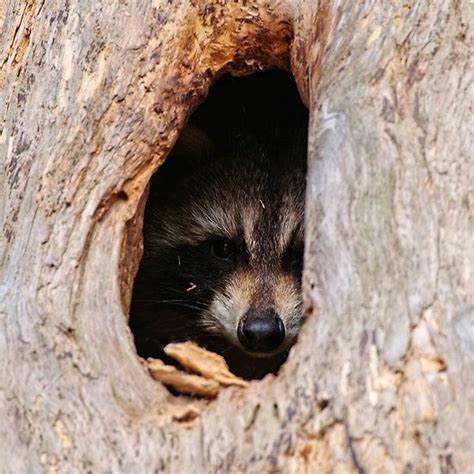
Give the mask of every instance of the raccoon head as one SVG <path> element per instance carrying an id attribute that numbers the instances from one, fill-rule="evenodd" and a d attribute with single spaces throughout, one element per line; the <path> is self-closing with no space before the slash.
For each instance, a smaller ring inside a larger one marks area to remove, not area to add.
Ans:
<path id="1" fill-rule="evenodd" d="M 179 159 L 166 164 L 154 185 L 146 208 L 144 230 L 144 254 L 135 284 L 131 315 L 135 338 L 157 337 L 164 343 L 174 340 L 192 339 L 212 350 L 225 353 L 229 346 L 251 357 L 270 358 L 284 352 L 294 343 L 302 322 L 301 276 L 303 263 L 305 170 L 303 165 L 297 166 L 284 160 L 274 160 L 254 151 L 251 156 L 235 153 L 212 160 L 202 160 L 200 156 L 187 160 L 185 167 L 179 167 Z M 213 148 L 201 145 L 200 150 Z"/>
<path id="2" fill-rule="evenodd" d="M 172 182 L 164 172 L 156 185 L 157 193 L 151 195 L 146 210 L 144 232 L 144 254 L 135 286 L 140 299 L 132 307 L 132 319 L 138 320 L 141 301 L 153 303 L 147 306 L 148 318 L 164 331 L 153 331 L 166 339 L 190 338 L 213 349 L 230 345 L 254 357 L 271 357 L 288 349 L 294 342 L 302 322 L 301 280 L 304 239 L 304 204 L 305 174 L 304 169 L 267 159 L 261 155 L 256 157 L 236 156 L 224 156 L 217 160 L 202 161 L 189 173 L 190 160 L 183 170 L 183 174 L 178 180 L 174 169 Z M 174 335 L 164 330 L 176 320 L 176 330 Z"/>

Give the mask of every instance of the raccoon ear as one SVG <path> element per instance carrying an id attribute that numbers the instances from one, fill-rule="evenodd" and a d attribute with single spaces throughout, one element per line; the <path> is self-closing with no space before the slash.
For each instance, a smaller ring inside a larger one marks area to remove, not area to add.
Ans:
<path id="1" fill-rule="evenodd" d="M 185 159 L 186 161 L 199 162 L 204 159 L 209 158 L 216 152 L 216 146 L 204 131 L 193 125 L 187 125 L 180 134 L 174 147 L 172 153 L 177 159 Z"/>
<path id="2" fill-rule="evenodd" d="M 160 196 L 175 192 L 177 183 L 182 183 L 194 176 L 195 171 L 206 161 L 214 158 L 217 154 L 217 148 L 214 143 L 207 135 L 204 131 L 193 125 L 188 124 L 183 130 L 179 136 L 175 145 L 167 159 L 158 172 L 151 178 L 150 196 Z"/>

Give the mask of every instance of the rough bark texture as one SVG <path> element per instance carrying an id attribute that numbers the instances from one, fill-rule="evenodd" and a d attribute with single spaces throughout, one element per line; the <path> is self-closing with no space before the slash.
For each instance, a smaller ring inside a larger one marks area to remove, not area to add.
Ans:
<path id="1" fill-rule="evenodd" d="M 105 2 L 8 0 L 0 4 L 0 203 L 2 229 L 0 255 L 0 465 L 4 472 L 351 472 L 468 472 L 474 464 L 474 365 L 472 100 L 472 8 L 467 1 L 397 2 L 303 1 L 109 1 Z M 162 162 L 186 116 L 204 96 L 212 80 L 225 70 L 240 74 L 271 66 L 291 67 L 311 112 L 305 289 L 309 320 L 279 377 L 268 377 L 244 390 L 229 388 L 210 404 L 172 396 L 146 373 L 136 356 L 123 309 L 120 280 L 126 281 L 134 267 L 119 268 L 124 256 L 137 259 L 136 235 L 125 227 L 134 216 L 151 173 Z"/>

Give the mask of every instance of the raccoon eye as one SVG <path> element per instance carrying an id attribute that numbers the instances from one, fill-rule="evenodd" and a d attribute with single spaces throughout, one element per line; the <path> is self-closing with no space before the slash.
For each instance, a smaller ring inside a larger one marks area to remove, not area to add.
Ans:
<path id="1" fill-rule="evenodd" d="M 213 254 L 217 257 L 223 259 L 230 259 L 235 253 L 235 248 L 232 243 L 222 239 L 218 239 L 211 242 L 211 249 Z"/>

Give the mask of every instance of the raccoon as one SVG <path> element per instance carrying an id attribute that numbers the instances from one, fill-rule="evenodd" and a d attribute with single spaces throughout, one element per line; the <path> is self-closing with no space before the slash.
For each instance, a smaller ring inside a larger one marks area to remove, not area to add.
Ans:
<path id="1" fill-rule="evenodd" d="M 139 355 L 167 359 L 162 349 L 168 342 L 191 340 L 224 356 L 233 372 L 245 378 L 260 378 L 268 373 L 277 371 L 294 343 L 303 320 L 302 313 L 301 282 L 304 247 L 304 216 L 306 131 L 302 123 L 294 123 L 297 130 L 287 129 L 283 136 L 276 126 L 263 138 L 258 130 L 249 131 L 247 126 L 233 128 L 225 147 L 218 147 L 201 129 L 191 126 L 184 130 L 173 153 L 152 181 L 144 219 L 144 252 L 134 285 L 130 323 Z"/>

